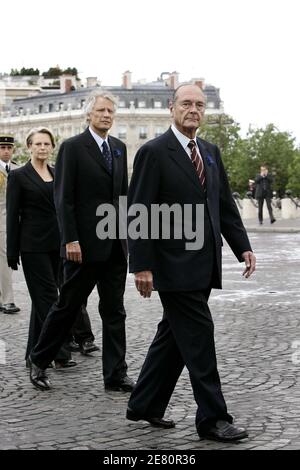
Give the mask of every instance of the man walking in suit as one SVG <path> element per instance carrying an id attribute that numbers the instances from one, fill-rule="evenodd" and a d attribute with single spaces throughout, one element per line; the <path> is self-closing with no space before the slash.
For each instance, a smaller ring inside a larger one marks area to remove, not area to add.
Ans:
<path id="1" fill-rule="evenodd" d="M 268 169 L 266 165 L 262 165 L 260 168 L 260 174 L 257 175 L 255 179 L 255 185 L 256 189 L 255 193 L 255 197 L 258 201 L 258 215 L 259 223 L 263 225 L 263 208 L 264 200 L 266 200 L 268 210 L 271 224 L 276 221 L 273 214 L 271 201 L 272 195 L 272 185 L 273 179 L 272 175 L 268 173 Z"/>
<path id="2" fill-rule="evenodd" d="M 196 132 L 203 118 L 205 109 L 205 96 L 197 85 L 181 85 L 175 92 L 171 109 L 173 124 L 166 133 L 142 146 L 136 155 L 129 193 L 129 207 L 134 204 L 142 204 L 150 211 L 153 204 L 178 205 L 184 210 L 186 204 L 193 208 L 191 224 L 194 231 L 197 224 L 195 212 L 198 205 L 202 205 L 204 212 L 202 227 L 204 231 L 204 243 L 201 249 L 194 247 L 186 249 L 187 236 L 159 239 L 129 237 L 130 271 L 135 273 L 135 284 L 142 297 L 150 297 L 153 288 L 158 290 L 164 312 L 155 337 L 150 347 L 139 377 L 128 404 L 127 418 L 134 421 L 145 420 L 158 427 L 169 428 L 176 426 L 173 421 L 163 419 L 167 405 L 184 366 L 188 369 L 194 394 L 198 407 L 196 415 L 196 428 L 200 437 L 228 442 L 248 437 L 246 430 L 233 426 L 222 392 L 217 367 L 213 332 L 214 327 L 207 301 L 212 288 L 221 288 L 221 232 L 239 261 L 245 261 L 244 277 L 249 277 L 255 269 L 255 257 L 231 193 L 219 150 L 216 146 L 196 137 Z M 176 228 L 174 218 L 170 217 L 169 227 L 171 235 Z"/>
<path id="3" fill-rule="evenodd" d="M 12 281 L 12 271 L 10 267 L 8 267 L 6 252 L 6 199 L 7 177 L 10 171 L 18 167 L 15 163 L 11 161 L 14 150 L 14 137 L 10 135 L 0 135 L 0 312 L 7 314 L 13 314 L 19 312 L 20 310 L 14 303 L 14 299 Z"/>
<path id="4" fill-rule="evenodd" d="M 103 325 L 103 346 L 102 355 L 105 390 L 122 391 L 131 391 L 134 383 L 127 375 L 125 325 L 126 315 L 123 302 L 127 269 L 127 244 L 125 240 L 98 237 L 96 231 L 100 218 L 97 214 L 100 205 L 111 204 L 118 213 L 119 196 L 127 194 L 128 179 L 126 146 L 119 140 L 107 134 L 112 125 L 116 108 L 115 97 L 98 89 L 87 98 L 86 108 L 89 127 L 84 133 L 67 140 L 61 145 L 57 159 L 54 186 L 54 197 L 61 235 L 62 255 L 65 259 L 67 278 L 61 289 L 60 297 L 50 310 L 38 342 L 31 355 L 30 380 L 39 389 L 48 390 L 51 386 L 44 370 L 51 361 L 68 335 L 77 317 L 79 309 L 86 300 L 96 284 L 100 297 L 99 309 Z"/>

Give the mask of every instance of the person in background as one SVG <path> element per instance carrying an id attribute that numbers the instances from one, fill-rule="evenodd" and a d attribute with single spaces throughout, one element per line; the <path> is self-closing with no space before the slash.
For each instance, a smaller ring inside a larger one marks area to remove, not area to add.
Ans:
<path id="1" fill-rule="evenodd" d="M 267 165 L 262 165 L 260 168 L 260 174 L 257 175 L 255 179 L 255 197 L 258 202 L 258 216 L 259 224 L 263 224 L 263 209 L 264 199 L 266 202 L 270 219 L 270 223 L 273 224 L 276 220 L 273 214 L 271 199 L 272 201 L 272 187 L 273 179 L 272 175 L 268 171 Z"/>
<path id="2" fill-rule="evenodd" d="M 14 300 L 12 277 L 12 270 L 7 266 L 6 245 L 6 194 L 7 180 L 9 172 L 19 167 L 16 163 L 11 160 L 14 152 L 14 137 L 11 135 L 5 135 L 1 134 L 0 137 L 0 312 L 7 314 L 13 314 L 19 312 L 20 308 L 15 305 Z"/>
<path id="3" fill-rule="evenodd" d="M 26 139 L 26 144 L 31 156 L 29 163 L 9 173 L 7 188 L 7 262 L 10 269 L 17 270 L 20 256 L 27 286 L 32 303 L 27 346 L 25 357 L 26 361 L 37 342 L 44 322 L 53 303 L 57 300 L 61 265 L 60 254 L 60 239 L 53 195 L 53 188 L 54 170 L 47 162 L 55 146 L 54 136 L 50 130 L 45 128 L 37 128 L 30 131 Z M 70 352 L 62 347 L 53 358 L 57 369 L 76 366 L 76 362 L 72 360 Z"/>

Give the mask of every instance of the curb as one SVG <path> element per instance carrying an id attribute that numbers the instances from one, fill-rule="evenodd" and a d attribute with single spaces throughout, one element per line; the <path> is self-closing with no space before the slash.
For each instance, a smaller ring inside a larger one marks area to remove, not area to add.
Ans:
<path id="1" fill-rule="evenodd" d="M 291 227 L 265 227 L 247 227 L 245 224 L 245 228 L 247 232 L 251 233 L 300 233 L 300 226 L 299 228 Z"/>

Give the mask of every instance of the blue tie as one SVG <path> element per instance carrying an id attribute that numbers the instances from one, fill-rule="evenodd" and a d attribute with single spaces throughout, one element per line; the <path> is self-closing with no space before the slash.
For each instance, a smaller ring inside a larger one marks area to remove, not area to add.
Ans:
<path id="1" fill-rule="evenodd" d="M 108 146 L 105 140 L 102 145 L 102 151 L 103 155 L 108 167 L 110 174 L 112 173 L 112 156 Z"/>

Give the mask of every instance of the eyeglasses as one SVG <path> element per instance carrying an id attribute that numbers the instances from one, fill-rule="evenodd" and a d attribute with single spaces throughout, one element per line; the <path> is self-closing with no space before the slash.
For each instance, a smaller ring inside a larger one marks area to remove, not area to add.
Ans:
<path id="1" fill-rule="evenodd" d="M 194 104 L 197 110 L 197 111 L 204 112 L 206 107 L 206 104 L 202 102 L 194 102 L 188 101 L 184 101 L 178 104 L 182 107 L 182 108 L 186 110 L 191 109 Z"/>

